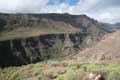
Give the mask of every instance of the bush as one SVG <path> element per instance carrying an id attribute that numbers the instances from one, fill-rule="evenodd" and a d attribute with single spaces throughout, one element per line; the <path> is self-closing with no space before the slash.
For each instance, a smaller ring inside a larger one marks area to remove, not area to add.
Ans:
<path id="1" fill-rule="evenodd" d="M 76 72 L 73 70 L 72 69 L 68 70 L 68 71 L 64 76 L 64 80 L 78 80 L 76 79 L 77 75 Z"/>

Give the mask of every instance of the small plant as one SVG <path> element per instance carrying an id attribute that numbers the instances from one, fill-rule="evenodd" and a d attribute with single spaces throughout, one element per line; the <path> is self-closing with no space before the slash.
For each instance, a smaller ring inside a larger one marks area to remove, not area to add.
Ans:
<path id="1" fill-rule="evenodd" d="M 68 71 L 64 76 L 64 80 L 76 80 L 77 76 L 77 73 L 73 70 L 72 69 L 68 70 Z"/>
<path id="2" fill-rule="evenodd" d="M 87 75 L 89 75 L 87 74 L 91 72 L 94 73 L 103 73 L 104 77 L 105 76 L 105 80 L 120 80 L 120 65 L 118 64 L 106 64 L 106 65 L 94 63 L 82 62 L 71 60 L 58 61 L 48 60 L 50 61 L 46 61 L 34 64 L 30 64 L 25 66 L 17 67 L 13 67 L 3 68 L 5 69 L 0 68 L 0 80 L 33 80 L 38 78 L 38 76 L 40 76 L 39 78 L 45 79 L 44 78 L 46 79 L 44 80 L 48 80 L 52 79 L 51 80 L 55 79 L 60 80 L 85 80 Z M 105 72 L 105 75 L 104 74 Z"/>

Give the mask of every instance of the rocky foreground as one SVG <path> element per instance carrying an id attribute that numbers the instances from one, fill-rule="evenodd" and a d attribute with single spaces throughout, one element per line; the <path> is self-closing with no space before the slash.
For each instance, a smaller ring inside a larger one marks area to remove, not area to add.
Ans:
<path id="1" fill-rule="evenodd" d="M 46 61 L 34 64 L 30 64 L 25 66 L 17 67 L 10 67 L 2 69 L 0 69 L 0 80 L 120 80 L 120 65 L 118 64 L 107 64 L 91 62 L 83 62 L 72 60 L 58 61 L 52 60 L 54 61 L 51 60 L 47 61 Z"/>

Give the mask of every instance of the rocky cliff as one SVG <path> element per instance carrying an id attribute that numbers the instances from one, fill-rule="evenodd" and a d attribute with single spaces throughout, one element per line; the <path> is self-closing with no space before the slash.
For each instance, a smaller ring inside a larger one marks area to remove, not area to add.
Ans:
<path id="1" fill-rule="evenodd" d="M 3 41 L 0 42 L 0 66 L 6 66 L 15 65 L 17 66 L 25 64 L 32 63 L 49 59 L 56 58 L 60 58 L 68 55 L 75 54 L 81 49 L 92 45 L 96 42 L 91 42 L 94 41 L 89 35 L 81 33 L 73 33 L 71 34 L 53 34 L 43 35 L 36 37 L 32 37 L 24 39 L 18 39 Z M 96 40 L 97 42 L 97 39 Z"/>
<path id="2" fill-rule="evenodd" d="M 0 42 L 0 64 L 1 62 L 0 66 L 18 65 L 26 64 L 44 60 L 54 58 L 58 58 L 71 54 L 75 53 L 83 46 L 79 46 L 82 44 L 83 40 L 82 40 L 84 36 L 82 34 L 78 33 L 74 34 L 51 34 L 35 37 L 33 37 L 25 39 L 17 39 L 4 41 Z"/>
<path id="3" fill-rule="evenodd" d="M 17 66 L 30 63 L 34 63 L 40 61 L 46 60 L 48 59 L 59 58 L 72 54 L 76 54 L 77 52 L 78 51 L 83 49 L 87 47 L 90 47 L 100 40 L 102 36 L 106 34 L 108 32 L 107 31 L 103 29 L 99 23 L 99 22 L 90 18 L 85 15 L 79 15 L 61 14 L 0 14 L 0 60 L 0 66 L 13 66 L 11 65 Z"/>

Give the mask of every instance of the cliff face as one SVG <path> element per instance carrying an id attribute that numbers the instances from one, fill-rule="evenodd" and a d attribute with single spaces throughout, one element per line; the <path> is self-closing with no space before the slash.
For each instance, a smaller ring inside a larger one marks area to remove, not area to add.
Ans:
<path id="1" fill-rule="evenodd" d="M 0 60 L 0 66 L 10 66 L 12 65 L 17 66 L 30 63 L 34 63 L 40 61 L 55 58 L 57 58 L 77 53 L 77 51 L 78 51 L 87 47 L 89 47 L 93 45 L 100 40 L 101 37 L 107 33 L 104 29 L 101 28 L 98 22 L 84 15 L 80 15 L 60 14 L 0 14 Z"/>
<path id="2" fill-rule="evenodd" d="M 69 55 L 78 53 L 79 50 L 93 45 L 100 39 L 98 38 L 94 39 L 96 38 L 89 36 L 91 35 L 80 33 L 74 33 L 70 34 L 53 34 L 43 35 L 36 37 L 32 37 L 24 39 L 18 39 L 3 41 L 0 42 L 0 66 L 15 66 L 19 66 L 24 64 L 33 63 L 40 61 L 56 58 L 61 58 Z"/>
<path id="3" fill-rule="evenodd" d="M 33 37 L 25 39 L 19 39 L 4 41 L 0 42 L 0 64 L 1 62 L 0 66 L 7 66 L 14 65 L 18 66 L 24 64 L 32 63 L 48 59 L 55 58 L 63 57 L 64 56 L 75 53 L 80 49 L 80 45 L 82 41 L 82 35 L 81 38 L 79 33 L 75 33 L 77 34 L 53 34 L 45 35 L 37 37 Z"/>

